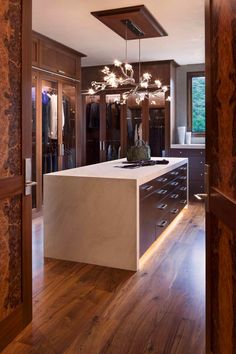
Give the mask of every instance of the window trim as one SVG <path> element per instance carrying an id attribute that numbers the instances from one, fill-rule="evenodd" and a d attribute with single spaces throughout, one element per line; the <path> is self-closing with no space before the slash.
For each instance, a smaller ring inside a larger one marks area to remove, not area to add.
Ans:
<path id="1" fill-rule="evenodd" d="M 196 132 L 192 132 L 192 80 L 193 77 L 200 77 L 204 76 L 205 78 L 205 71 L 198 71 L 196 72 L 188 72 L 187 75 L 187 127 L 188 131 L 191 131 L 192 133 L 192 136 L 197 137 L 205 137 L 205 132 Z"/>

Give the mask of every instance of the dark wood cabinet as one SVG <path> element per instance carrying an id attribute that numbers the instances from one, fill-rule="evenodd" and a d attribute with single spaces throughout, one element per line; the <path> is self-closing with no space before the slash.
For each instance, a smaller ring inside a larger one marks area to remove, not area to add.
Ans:
<path id="1" fill-rule="evenodd" d="M 76 78 L 79 78 L 79 68 L 77 64 L 77 56 L 72 53 L 55 46 L 47 42 L 48 41 L 41 40 L 40 57 L 40 66 L 43 68 L 59 74 L 65 75 Z"/>
<path id="2" fill-rule="evenodd" d="M 72 49 L 45 36 L 33 31 L 32 50 L 32 63 L 33 65 L 56 74 L 67 76 L 72 78 L 80 80 L 81 72 L 80 73 L 81 61 L 81 57 L 84 57 L 85 55 Z"/>
<path id="3" fill-rule="evenodd" d="M 189 160 L 189 193 L 190 199 L 194 199 L 194 194 L 204 193 L 204 177 L 205 155 L 205 150 L 203 149 L 171 149 L 170 154 L 171 157 L 187 157 Z"/>
<path id="4" fill-rule="evenodd" d="M 151 245 L 162 233 L 170 224 L 180 212 L 187 204 L 188 197 L 187 180 L 187 164 L 186 164 L 166 174 L 140 186 L 140 258 Z"/>
<path id="5" fill-rule="evenodd" d="M 82 157 L 83 138 L 81 124 L 81 104 L 80 71 L 81 54 L 33 31 L 32 46 L 32 64 L 33 68 L 32 75 L 32 156 L 33 178 L 38 184 L 32 188 L 32 195 L 33 209 L 40 210 L 43 202 L 43 174 L 76 167 L 81 165 Z"/>

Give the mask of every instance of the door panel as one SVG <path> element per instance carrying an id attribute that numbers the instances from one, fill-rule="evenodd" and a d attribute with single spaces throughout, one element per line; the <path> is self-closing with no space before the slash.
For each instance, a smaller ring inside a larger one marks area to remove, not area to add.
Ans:
<path id="1" fill-rule="evenodd" d="M 63 154 L 62 159 L 63 157 L 62 169 L 68 169 L 76 167 L 76 119 L 75 121 L 76 113 L 76 87 L 72 85 L 66 84 L 62 84 L 62 99 L 63 103 L 62 112 L 62 138 Z"/>
<path id="2" fill-rule="evenodd" d="M 120 94 L 107 94 L 105 99 L 106 101 L 106 106 L 105 139 L 104 144 L 105 152 L 104 161 L 114 160 L 120 158 L 121 154 L 121 106 L 119 102 L 120 100 Z"/>
<path id="3" fill-rule="evenodd" d="M 94 164 L 100 162 L 100 156 L 102 152 L 102 143 L 100 131 L 101 130 L 100 121 L 101 114 L 100 113 L 101 105 L 100 100 L 100 96 L 97 95 L 93 96 L 85 96 L 85 111 L 86 133 L 86 165 Z"/>
<path id="4" fill-rule="evenodd" d="M 33 75 L 32 82 L 32 177 L 35 182 L 37 179 L 37 122 L 36 118 L 37 104 L 37 77 Z M 32 189 L 32 208 L 35 209 L 37 208 L 37 189 L 35 189 L 39 187 L 35 186 Z"/>
<path id="5" fill-rule="evenodd" d="M 235 48 L 236 32 L 236 5 L 234 0 L 206 0 L 206 88 L 207 116 L 206 163 L 210 165 L 209 186 L 209 209 L 206 214 L 207 230 L 207 238 L 206 242 L 207 252 L 207 353 L 228 354 L 235 353 L 236 343 L 236 281 L 235 277 L 236 269 L 236 224 L 235 220 L 236 210 L 236 122 L 235 118 L 236 104 L 235 88 L 236 82 L 235 78 L 236 64 Z"/>
<path id="6" fill-rule="evenodd" d="M 31 196 L 24 196 L 25 188 L 24 159 L 31 157 L 31 51 L 27 44 L 31 42 L 31 1 L 27 0 L 3 0 L 0 7 L 0 49 L 1 53 L 0 76 L 0 124 L 1 128 L 0 151 L 0 350 L 32 319 L 32 284 L 31 261 L 31 226 L 32 222 L 31 211 L 32 201 Z"/>

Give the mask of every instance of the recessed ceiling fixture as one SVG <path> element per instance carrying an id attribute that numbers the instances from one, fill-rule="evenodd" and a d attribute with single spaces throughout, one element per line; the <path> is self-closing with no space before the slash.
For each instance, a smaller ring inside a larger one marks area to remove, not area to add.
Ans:
<path id="1" fill-rule="evenodd" d="M 143 4 L 138 6 L 128 7 L 102 11 L 92 12 L 93 15 L 123 38 L 125 39 L 126 46 L 125 53 L 126 59 L 124 63 L 116 59 L 114 62 L 115 69 L 111 70 L 109 67 L 105 66 L 101 72 L 104 74 L 103 81 L 92 81 L 91 84 L 92 88 L 88 89 L 88 94 L 93 95 L 108 88 L 114 88 L 123 87 L 127 88 L 127 91 L 123 92 L 121 102 L 123 105 L 129 96 L 134 95 L 137 103 L 139 103 L 150 96 L 154 97 L 158 95 L 162 92 L 166 93 L 168 91 L 168 87 L 162 85 L 161 81 L 157 79 L 152 83 L 151 81 L 152 75 L 147 72 L 141 75 L 141 39 L 155 37 L 166 36 L 167 34 L 163 28 L 151 14 Z M 138 39 L 139 41 L 139 74 L 138 72 L 139 81 L 136 83 L 134 76 L 134 71 L 132 65 L 128 63 L 127 56 L 127 40 Z"/>

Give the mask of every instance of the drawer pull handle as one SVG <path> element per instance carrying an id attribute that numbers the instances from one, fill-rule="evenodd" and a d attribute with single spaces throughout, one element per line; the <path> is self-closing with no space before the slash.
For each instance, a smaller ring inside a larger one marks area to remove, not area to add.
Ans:
<path id="1" fill-rule="evenodd" d="M 180 172 L 174 171 L 169 174 L 177 176 L 179 173 Z"/>
<path id="2" fill-rule="evenodd" d="M 65 71 L 59 69 L 56 71 L 60 74 L 65 75 Z"/>
<path id="3" fill-rule="evenodd" d="M 171 196 L 172 199 L 177 199 L 179 196 L 179 194 L 174 194 L 172 195 Z"/>
<path id="4" fill-rule="evenodd" d="M 186 180 L 188 178 L 185 176 L 181 176 L 180 179 L 182 180 Z"/>
<path id="5" fill-rule="evenodd" d="M 173 214 L 177 214 L 179 211 L 179 209 L 177 208 L 173 209 L 172 209 L 169 211 Z"/>
<path id="6" fill-rule="evenodd" d="M 187 169 L 187 167 L 181 167 L 180 170 L 182 171 L 186 171 Z"/>
<path id="7" fill-rule="evenodd" d="M 146 189 L 146 191 L 149 191 L 153 189 L 155 187 L 153 186 L 148 186 Z"/>
<path id="8" fill-rule="evenodd" d="M 158 207 L 158 209 L 162 210 L 166 209 L 167 205 L 168 204 L 160 204 Z"/>
<path id="9" fill-rule="evenodd" d="M 188 202 L 186 200 L 182 200 L 181 199 L 180 204 L 186 204 Z"/>
<path id="10" fill-rule="evenodd" d="M 161 189 L 157 191 L 157 193 L 162 195 L 167 193 L 167 190 Z"/>
<path id="11" fill-rule="evenodd" d="M 171 186 L 178 186 L 179 182 L 173 182 L 172 181 Z"/>
<path id="12" fill-rule="evenodd" d="M 169 180 L 166 178 L 161 177 L 161 178 L 156 179 L 156 181 L 161 182 L 165 182 Z"/>
<path id="13" fill-rule="evenodd" d="M 167 225 L 168 221 L 167 220 L 163 220 L 156 225 L 159 227 L 165 227 Z"/>
<path id="14" fill-rule="evenodd" d="M 181 186 L 180 191 L 186 191 L 187 189 L 187 187 L 182 187 Z"/>

